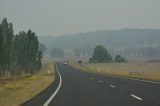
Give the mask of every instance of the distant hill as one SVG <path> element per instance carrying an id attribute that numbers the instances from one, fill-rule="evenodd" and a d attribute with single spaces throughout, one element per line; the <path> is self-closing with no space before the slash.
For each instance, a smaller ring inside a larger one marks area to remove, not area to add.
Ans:
<path id="1" fill-rule="evenodd" d="M 46 36 L 41 36 L 39 37 L 40 41 L 41 42 L 45 44 L 48 48 L 55 47 L 63 49 L 68 49 L 81 48 L 85 48 L 87 47 L 92 48 L 96 46 L 97 44 L 101 44 L 110 49 L 116 50 L 120 50 L 125 48 L 137 48 L 156 47 L 160 47 L 160 28 L 159 30 L 153 29 L 122 29 L 118 30 L 102 30 L 93 32 L 81 33 L 73 35 L 67 35 L 58 37 Z"/>
<path id="2" fill-rule="evenodd" d="M 90 46 L 94 46 L 98 44 L 102 44 L 110 48 L 115 47 L 122 47 L 135 46 L 133 47 L 142 46 L 153 46 L 160 45 L 160 30 L 148 29 L 122 29 L 120 30 L 105 30 L 92 32 L 75 34 L 76 35 L 67 35 L 58 37 L 46 36 L 40 36 L 39 38 L 41 42 L 48 46 L 53 46 L 61 48 L 72 48 L 83 47 L 88 45 Z"/>

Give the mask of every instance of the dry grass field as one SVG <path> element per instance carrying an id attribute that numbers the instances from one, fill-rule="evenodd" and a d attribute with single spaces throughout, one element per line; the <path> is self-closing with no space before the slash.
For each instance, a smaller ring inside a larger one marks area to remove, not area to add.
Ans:
<path id="1" fill-rule="evenodd" d="M 160 62 L 132 62 L 128 63 L 115 63 L 99 64 L 75 64 L 73 63 L 70 65 L 76 68 L 80 69 L 84 71 L 95 73 L 106 75 L 113 75 L 126 77 L 137 78 L 149 80 L 153 80 L 160 81 Z"/>
<path id="2" fill-rule="evenodd" d="M 53 63 L 49 62 L 45 62 L 42 67 L 41 71 L 38 73 L 34 75 L 24 75 L 23 77 L 19 78 L 12 79 L 0 80 L 0 106 L 17 106 L 23 103 L 36 95 L 42 91 L 47 87 L 53 82 L 55 77 L 54 76 L 54 67 Z"/>

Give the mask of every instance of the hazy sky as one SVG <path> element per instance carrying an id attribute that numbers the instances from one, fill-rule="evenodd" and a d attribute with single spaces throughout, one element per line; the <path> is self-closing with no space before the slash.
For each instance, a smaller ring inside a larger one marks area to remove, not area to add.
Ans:
<path id="1" fill-rule="evenodd" d="M 8 21 L 13 23 L 14 27 L 15 33 L 19 33 L 17 32 L 23 30 L 31 29 L 39 35 L 51 35 L 56 36 L 66 34 L 92 31 L 106 29 L 132 28 L 160 28 L 160 0 L 0 0 L 0 20 L 5 17 L 7 17 Z"/>

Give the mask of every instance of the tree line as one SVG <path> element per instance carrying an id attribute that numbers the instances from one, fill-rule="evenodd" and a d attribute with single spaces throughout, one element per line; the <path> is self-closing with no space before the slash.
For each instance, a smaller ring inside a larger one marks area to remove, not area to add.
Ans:
<path id="1" fill-rule="evenodd" d="M 40 70 L 42 62 L 41 63 L 42 55 L 42 54 L 40 50 L 39 49 L 39 42 L 37 37 L 35 33 L 30 30 L 26 31 L 28 32 L 23 31 L 19 32 L 19 34 L 14 35 L 13 27 L 12 23 L 9 23 L 5 17 L 0 24 L 0 75 L 4 75 L 9 74 L 12 76 L 13 75 L 20 75 L 23 73 L 34 73 Z"/>
<path id="2" fill-rule="evenodd" d="M 91 58 L 89 60 L 90 63 L 103 63 L 114 62 L 112 61 L 120 63 L 121 62 L 125 62 L 125 58 L 120 55 L 116 55 L 114 59 L 113 58 L 109 52 L 108 54 L 108 50 L 102 45 L 97 45 L 94 49 L 93 54 Z"/>
<path id="3" fill-rule="evenodd" d="M 126 56 L 129 57 L 140 57 L 144 58 L 149 57 L 158 57 L 156 58 L 160 57 L 160 46 L 148 46 L 144 47 L 137 47 L 123 48 L 125 49 L 120 51 L 120 50 L 118 51 L 122 53 L 121 54 Z"/>

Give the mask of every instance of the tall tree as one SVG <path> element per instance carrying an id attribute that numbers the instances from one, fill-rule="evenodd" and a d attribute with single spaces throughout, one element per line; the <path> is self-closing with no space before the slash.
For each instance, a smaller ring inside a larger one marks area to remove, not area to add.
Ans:
<path id="1" fill-rule="evenodd" d="M 19 33 L 19 35 L 16 35 L 14 41 L 14 46 L 16 53 L 15 51 L 16 57 L 16 61 L 17 65 L 21 67 L 21 69 L 25 70 L 25 72 L 30 73 L 34 73 L 37 69 L 39 70 L 41 66 L 41 61 L 42 55 L 40 51 L 39 53 L 39 44 L 38 39 L 35 33 L 30 30 L 29 29 L 27 33 L 25 32 L 24 31 Z M 37 67 L 38 65 L 38 69 Z"/>
<path id="2" fill-rule="evenodd" d="M 20 68 L 20 69 L 24 70 L 25 65 L 25 61 L 27 57 L 25 56 L 26 48 L 27 44 L 26 46 L 26 36 L 27 36 L 26 32 L 22 31 L 24 32 L 20 32 L 18 36 L 17 34 L 14 39 L 14 44 L 15 56 L 16 60 L 15 58 L 16 63 Z"/>
<path id="3" fill-rule="evenodd" d="M 26 60 L 26 71 L 28 71 L 33 72 L 31 71 L 35 70 L 36 66 L 35 68 L 37 55 L 38 54 L 39 44 L 38 39 L 35 33 L 30 30 L 28 30 L 26 39 L 27 43 L 26 41 L 26 47 L 25 56 L 27 57 Z"/>
<path id="4" fill-rule="evenodd" d="M 42 55 L 41 51 L 38 52 L 37 61 L 37 69 L 40 70 L 42 64 L 41 59 L 42 59 Z"/>
<path id="5" fill-rule="evenodd" d="M 30 30 L 29 29 L 27 33 L 23 31 L 18 34 L 15 37 L 13 33 L 13 28 L 12 23 L 8 23 L 6 18 L 5 17 L 2 21 L 2 22 L 0 25 L 0 70 L 2 74 L 9 73 L 12 75 L 15 73 L 20 73 L 16 70 L 21 70 L 21 73 L 24 69 L 24 72 L 28 73 L 32 73 L 36 72 L 37 68 L 39 70 L 41 67 L 41 61 L 42 55 L 40 51 L 39 50 L 39 42 L 37 37 L 35 33 Z"/>
<path id="6" fill-rule="evenodd" d="M 111 55 L 110 55 L 105 47 L 101 45 L 97 45 L 95 49 L 94 47 L 94 51 L 92 57 L 90 58 L 90 62 L 97 63 L 104 63 L 112 61 L 112 59 Z"/>
<path id="7" fill-rule="evenodd" d="M 2 50 L 3 38 L 1 26 L 1 23 L 0 25 L 0 69 L 1 71 L 2 58 Z"/>
<path id="8" fill-rule="evenodd" d="M 12 23 L 8 23 L 6 18 L 5 17 L 2 21 L 1 27 L 3 40 L 2 49 L 3 53 L 2 51 L 2 56 L 3 58 L 2 60 L 3 62 L 2 61 L 4 68 L 5 69 L 9 70 L 11 62 L 12 50 L 13 36 L 14 38 Z"/>

